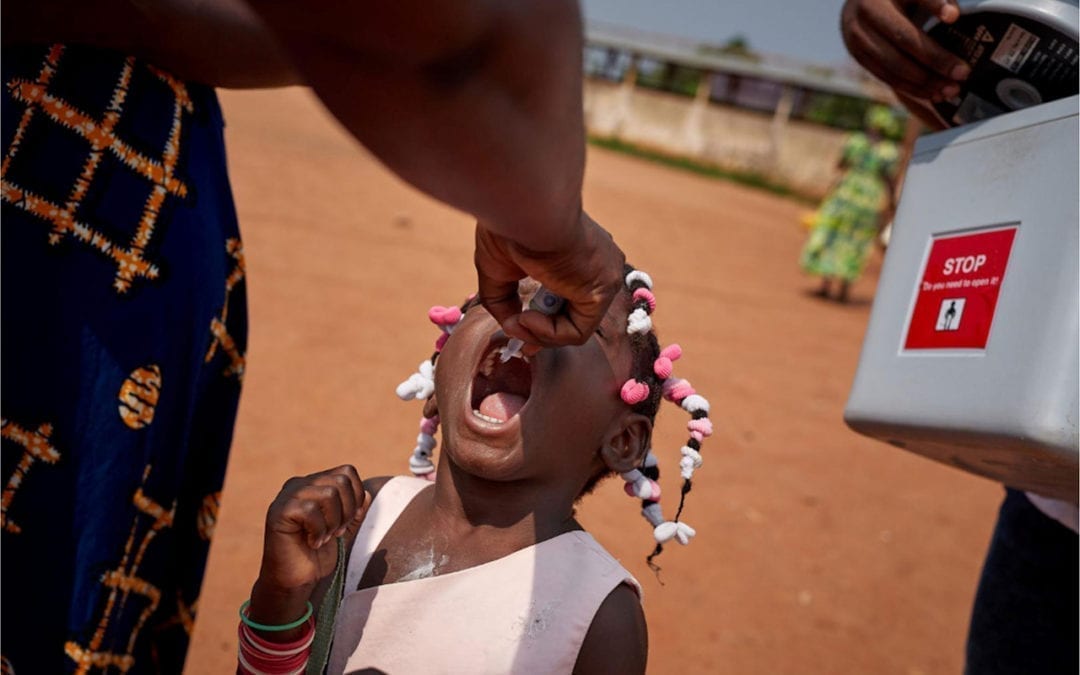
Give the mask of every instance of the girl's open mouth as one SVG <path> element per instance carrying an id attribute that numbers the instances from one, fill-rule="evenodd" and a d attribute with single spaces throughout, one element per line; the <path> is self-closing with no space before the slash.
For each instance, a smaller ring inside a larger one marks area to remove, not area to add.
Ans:
<path id="1" fill-rule="evenodd" d="M 492 344 L 481 360 L 472 384 L 471 408 L 474 416 L 490 424 L 502 424 L 508 421 L 524 407 L 529 398 L 532 384 L 532 370 L 526 359 L 520 358 L 513 358 L 506 362 L 502 362 L 499 357 L 501 344 Z"/>

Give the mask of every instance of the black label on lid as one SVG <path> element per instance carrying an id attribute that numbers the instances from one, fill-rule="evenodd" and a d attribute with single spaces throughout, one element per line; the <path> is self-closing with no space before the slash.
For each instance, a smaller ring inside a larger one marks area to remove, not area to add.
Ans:
<path id="1" fill-rule="evenodd" d="M 1078 41 L 1056 29 L 1029 18 L 996 12 L 976 12 L 963 15 L 951 25 L 939 23 L 928 29 L 928 34 L 948 50 L 964 59 L 972 68 L 972 74 L 962 86 L 957 98 L 933 104 L 942 120 L 953 127 L 1077 94 L 1080 89 L 1078 81 Z"/>

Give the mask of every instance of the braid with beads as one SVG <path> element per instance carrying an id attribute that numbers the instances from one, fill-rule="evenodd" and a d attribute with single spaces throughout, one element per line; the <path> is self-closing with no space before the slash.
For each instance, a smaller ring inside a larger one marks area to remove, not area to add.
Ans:
<path id="1" fill-rule="evenodd" d="M 466 312 L 476 301 L 475 294 L 469 296 L 460 307 L 432 306 L 428 313 L 429 320 L 437 326 L 441 332 L 434 345 L 435 350 L 431 357 L 419 364 L 418 371 L 396 387 L 396 393 L 401 399 L 406 401 L 415 399 L 426 400 L 431 397 L 435 389 L 434 376 L 435 364 L 442 349 L 453 330 L 461 320 Z M 437 444 L 435 437 L 439 423 L 439 417 L 437 413 L 430 416 L 422 416 L 419 425 L 420 431 L 417 437 L 417 442 L 409 461 L 410 471 L 416 476 L 434 480 L 435 465 L 432 460 L 433 452 Z"/>
<path id="2" fill-rule="evenodd" d="M 713 433 L 707 400 L 696 393 L 688 381 L 673 376 L 673 363 L 683 355 L 680 345 L 673 344 L 651 352 L 656 355 L 650 370 L 626 381 L 620 391 L 624 402 L 645 414 L 655 414 L 657 404 L 652 402 L 660 396 L 678 405 L 692 416 L 688 424 L 689 438 L 681 450 L 680 470 L 683 479 L 678 507 L 673 521 L 665 520 L 660 504 L 659 471 L 658 461 L 651 449 L 647 452 L 641 467 L 622 474 L 627 494 L 642 499 L 642 515 L 652 526 L 656 547 L 647 559 L 649 566 L 657 570 L 652 560 L 663 551 L 663 545 L 673 539 L 686 546 L 696 533 L 693 528 L 680 520 L 686 496 L 691 490 L 693 472 L 703 464 L 700 452 L 702 441 Z M 651 315 L 657 309 L 652 280 L 645 272 L 627 267 L 625 283 L 633 298 L 633 308 L 628 318 L 627 331 L 631 336 L 646 335 L 658 346 L 652 331 Z M 650 407 L 644 411 L 637 408 L 647 403 Z"/>

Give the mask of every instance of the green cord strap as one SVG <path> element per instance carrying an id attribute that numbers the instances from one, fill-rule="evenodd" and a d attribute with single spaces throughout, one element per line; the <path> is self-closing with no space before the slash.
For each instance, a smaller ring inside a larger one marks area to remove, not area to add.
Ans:
<path id="1" fill-rule="evenodd" d="M 323 675 L 330 654 L 334 633 L 334 624 L 338 608 L 343 596 L 346 567 L 345 562 L 345 542 L 343 537 L 337 537 L 337 561 L 331 583 L 321 603 L 316 620 L 316 629 L 306 670 L 306 675 Z"/>
<path id="2" fill-rule="evenodd" d="M 250 604 L 250 599 L 242 604 L 239 611 L 240 617 L 243 623 L 251 628 L 262 631 L 269 632 L 280 632 L 290 630 L 298 627 L 304 624 L 312 616 L 313 610 L 312 604 L 308 600 L 306 611 L 303 616 L 295 621 L 286 624 L 276 625 L 268 625 L 259 623 L 252 620 L 248 617 L 246 612 Z"/>

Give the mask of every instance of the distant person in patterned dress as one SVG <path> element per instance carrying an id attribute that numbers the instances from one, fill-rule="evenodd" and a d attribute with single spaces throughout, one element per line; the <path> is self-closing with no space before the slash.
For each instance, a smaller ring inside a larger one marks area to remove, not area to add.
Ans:
<path id="1" fill-rule="evenodd" d="M 900 155 L 898 147 L 890 138 L 900 134 L 900 123 L 893 111 L 883 106 L 874 106 L 866 113 L 866 131 L 852 134 L 845 143 L 839 165 L 842 175 L 836 185 L 822 202 L 814 218 L 810 235 L 802 253 L 801 264 L 806 273 L 822 277 L 822 283 L 817 294 L 825 298 L 835 297 L 840 302 L 847 301 L 851 284 L 860 276 L 873 243 L 882 231 L 895 207 L 895 178 Z M 833 297 L 833 282 L 838 284 Z"/>
<path id="2" fill-rule="evenodd" d="M 531 345 L 579 344 L 589 339 L 621 286 L 623 254 L 611 238 L 580 206 L 584 155 L 581 25 L 576 3 L 563 1 L 486 6 L 464 1 L 437 11 L 419 3 L 299 3 L 274 9 L 282 26 L 345 33 L 355 50 L 332 41 L 336 62 L 310 62 L 317 49 L 282 44 L 256 12 L 239 0 L 82 3 L 44 0 L 3 4 L 2 183 L 2 460 L 3 638 L 0 672 L 6 673 L 181 672 L 216 518 L 244 369 L 247 334 L 244 258 L 226 168 L 222 115 L 212 86 L 277 87 L 321 75 L 320 94 L 357 102 L 350 130 L 401 177 L 428 193 L 477 216 L 477 263 L 480 297 L 508 331 Z M 521 312 L 516 281 L 530 274 L 567 299 L 570 310 L 556 321 Z M 333 21 L 333 11 L 361 13 L 362 21 Z"/>

